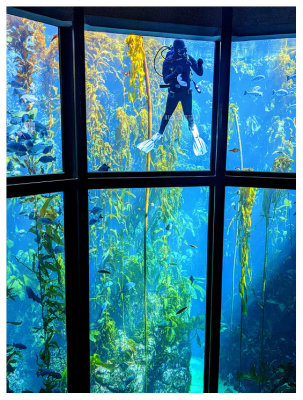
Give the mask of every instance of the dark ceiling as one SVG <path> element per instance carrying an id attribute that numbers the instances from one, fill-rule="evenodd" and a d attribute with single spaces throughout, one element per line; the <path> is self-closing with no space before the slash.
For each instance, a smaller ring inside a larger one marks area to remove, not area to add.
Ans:
<path id="1" fill-rule="evenodd" d="M 91 25 L 94 24 L 117 28 L 120 24 L 126 29 L 134 25 L 134 20 L 139 22 L 138 29 L 142 28 L 154 31 L 159 23 L 159 31 L 165 31 L 164 24 L 171 26 L 170 31 L 182 32 L 183 27 L 197 27 L 197 34 L 204 33 L 210 36 L 215 36 L 220 34 L 222 19 L 222 7 L 181 7 L 84 7 L 85 13 L 88 16 L 86 22 Z M 233 35 L 236 36 L 290 34 L 294 34 L 296 30 L 296 7 L 233 7 Z M 19 7 L 17 8 L 31 14 L 38 14 L 62 21 L 71 21 L 72 15 L 73 7 Z"/>

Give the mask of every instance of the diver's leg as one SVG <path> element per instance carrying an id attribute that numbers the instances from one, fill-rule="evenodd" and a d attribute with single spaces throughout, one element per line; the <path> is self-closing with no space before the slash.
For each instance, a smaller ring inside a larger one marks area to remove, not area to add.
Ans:
<path id="1" fill-rule="evenodd" d="M 182 95 L 181 101 L 183 109 L 184 114 L 187 119 L 189 129 L 193 135 L 194 139 L 193 149 L 195 156 L 204 155 L 207 151 L 205 143 L 202 138 L 199 137 L 199 133 L 196 125 L 193 118 L 192 111 L 192 94 L 191 92 L 189 93 L 187 92 Z"/>
<path id="2" fill-rule="evenodd" d="M 167 124 L 168 124 L 169 120 L 173 113 L 178 103 L 178 101 L 174 96 L 170 95 L 169 95 L 167 99 L 166 108 L 164 116 L 163 116 L 159 132 L 155 133 L 150 139 L 145 140 L 145 141 L 140 143 L 137 147 L 140 150 L 146 153 L 149 153 L 153 148 L 154 150 L 155 143 L 163 137 L 163 133 Z"/>
<path id="3" fill-rule="evenodd" d="M 169 94 L 167 100 L 165 112 L 165 114 L 163 115 L 159 131 L 160 134 L 164 134 L 163 133 L 172 115 L 176 108 L 179 101 L 179 100 L 175 93 L 174 96 L 173 96 Z"/>
<path id="4" fill-rule="evenodd" d="M 190 130 L 192 129 L 194 122 L 193 116 L 192 113 L 192 94 L 191 92 L 189 93 L 184 93 L 182 97 L 181 98 L 181 102 L 183 110 L 184 115 L 188 122 L 188 126 Z"/>

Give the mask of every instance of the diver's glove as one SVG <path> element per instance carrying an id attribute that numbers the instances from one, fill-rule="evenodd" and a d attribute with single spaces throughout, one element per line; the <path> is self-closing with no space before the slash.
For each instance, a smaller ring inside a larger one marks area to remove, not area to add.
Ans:
<path id="1" fill-rule="evenodd" d="M 183 69 L 181 65 L 177 65 L 177 66 L 170 74 L 165 76 L 164 78 L 164 82 L 168 84 L 170 84 L 174 81 L 175 77 L 183 72 Z"/>
<path id="2" fill-rule="evenodd" d="M 201 68 L 203 63 L 203 61 L 200 57 L 198 60 L 198 68 Z"/>
<path id="3" fill-rule="evenodd" d="M 199 137 L 199 133 L 196 124 L 192 124 L 194 125 L 190 129 L 192 133 L 194 138 L 193 150 L 195 155 L 197 156 L 204 155 L 207 151 L 205 143 L 202 138 Z"/>

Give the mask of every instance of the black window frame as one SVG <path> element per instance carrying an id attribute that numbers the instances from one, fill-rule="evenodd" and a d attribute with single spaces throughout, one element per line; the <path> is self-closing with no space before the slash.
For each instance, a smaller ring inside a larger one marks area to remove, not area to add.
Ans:
<path id="1" fill-rule="evenodd" d="M 14 177 L 7 178 L 7 198 L 53 192 L 63 192 L 64 200 L 66 299 L 67 358 L 68 392 L 90 393 L 89 305 L 89 243 L 88 220 L 88 190 L 92 189 L 202 186 L 209 187 L 208 239 L 207 248 L 207 278 L 204 375 L 204 392 L 216 393 L 218 389 L 222 275 L 225 186 L 246 187 L 296 189 L 296 173 L 282 173 L 239 171 L 226 171 L 226 159 L 229 95 L 233 7 L 222 7 L 221 39 L 215 38 L 215 54 L 213 92 L 211 159 L 209 171 L 141 172 L 88 173 L 87 167 L 86 114 L 85 91 L 84 9 L 80 7 L 72 7 L 72 20 L 68 22 L 57 19 L 47 16 L 47 10 L 39 12 L 39 6 L 35 12 L 19 8 L 8 7 L 7 13 L 59 26 L 60 74 L 62 131 L 63 174 Z M 293 37 L 295 32 L 283 33 L 283 37 Z M 246 36 L 244 40 L 255 39 L 257 36 Z M 131 31 L 133 22 L 129 21 L 127 29 Z M 175 36 L 182 36 L 182 27 Z M 154 35 L 158 31 L 154 22 Z M 169 30 L 166 35 L 172 35 Z M 119 26 L 118 19 L 115 26 Z"/>

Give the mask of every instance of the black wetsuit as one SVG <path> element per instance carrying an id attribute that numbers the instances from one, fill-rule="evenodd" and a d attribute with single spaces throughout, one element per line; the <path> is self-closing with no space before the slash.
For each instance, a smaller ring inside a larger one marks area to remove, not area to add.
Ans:
<path id="1" fill-rule="evenodd" d="M 163 63 L 163 78 L 165 83 L 170 85 L 168 92 L 168 96 L 167 100 L 165 113 L 162 119 L 159 131 L 162 135 L 179 101 L 181 101 L 184 115 L 188 121 L 189 128 L 191 128 L 193 124 L 192 105 L 192 89 L 190 89 L 190 73 L 191 67 L 197 75 L 202 76 L 203 72 L 202 61 L 198 64 L 191 56 L 183 57 L 174 57 L 174 52 L 170 51 L 167 55 Z M 179 73 L 182 77 L 182 81 L 186 82 L 187 86 L 181 86 L 176 79 Z"/>

